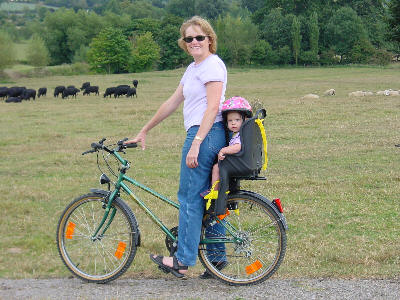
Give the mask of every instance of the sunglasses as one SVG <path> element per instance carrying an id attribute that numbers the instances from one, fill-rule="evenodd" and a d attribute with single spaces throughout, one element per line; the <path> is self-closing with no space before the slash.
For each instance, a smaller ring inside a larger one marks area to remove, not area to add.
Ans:
<path id="1" fill-rule="evenodd" d="M 209 36 L 199 35 L 198 36 L 192 37 L 191 36 L 183 38 L 183 39 L 186 43 L 190 43 L 194 40 L 192 39 L 195 39 L 200 42 L 205 40 L 206 36 L 207 37 Z"/>

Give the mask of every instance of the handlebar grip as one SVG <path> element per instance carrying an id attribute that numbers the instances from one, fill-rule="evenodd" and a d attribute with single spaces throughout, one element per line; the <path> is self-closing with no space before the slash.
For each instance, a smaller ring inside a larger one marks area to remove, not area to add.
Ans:
<path id="1" fill-rule="evenodd" d="M 103 145 L 98 143 L 92 143 L 91 146 L 92 148 L 97 149 L 102 149 L 103 147 Z"/>
<path id="2" fill-rule="evenodd" d="M 123 145 L 127 148 L 136 148 L 137 147 L 137 143 L 130 143 L 129 144 L 125 144 Z"/>
<path id="3" fill-rule="evenodd" d="M 93 150 L 89 150 L 82 153 L 82 155 L 87 155 L 85 154 L 96 152 L 96 150 L 92 149 Z"/>

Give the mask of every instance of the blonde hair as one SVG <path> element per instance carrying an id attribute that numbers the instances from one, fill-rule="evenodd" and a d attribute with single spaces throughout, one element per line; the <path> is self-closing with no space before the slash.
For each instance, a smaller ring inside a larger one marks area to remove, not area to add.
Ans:
<path id="1" fill-rule="evenodd" d="M 180 30 L 181 37 L 179 38 L 178 43 L 179 47 L 183 49 L 187 54 L 188 52 L 186 42 L 182 39 L 185 37 L 185 33 L 187 29 L 191 26 L 199 26 L 206 36 L 208 36 L 210 42 L 209 47 L 209 51 L 213 54 L 215 54 L 217 49 L 217 37 L 212 27 L 208 21 L 198 16 L 193 16 L 192 18 L 186 21 L 181 25 Z"/>

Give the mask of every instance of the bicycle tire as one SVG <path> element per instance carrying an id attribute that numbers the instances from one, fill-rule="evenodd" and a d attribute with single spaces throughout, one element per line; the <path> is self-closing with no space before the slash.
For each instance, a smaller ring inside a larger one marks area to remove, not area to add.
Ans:
<path id="1" fill-rule="evenodd" d="M 224 236 L 219 233 L 212 233 L 215 238 L 225 238 L 232 241 L 224 243 L 225 247 L 225 253 L 215 249 L 213 253 L 203 244 L 199 245 L 199 258 L 203 265 L 208 271 L 212 275 L 219 280 L 230 285 L 240 286 L 256 284 L 264 281 L 274 274 L 279 267 L 285 255 L 287 239 L 285 229 L 278 215 L 270 205 L 260 196 L 254 193 L 239 193 L 228 196 L 228 208 L 232 208 L 229 215 L 223 219 L 230 224 L 236 229 L 231 232 L 241 237 L 241 242 L 237 241 L 233 242 L 233 236 L 228 230 Z M 201 234 L 201 240 L 205 239 L 206 227 L 203 223 Z M 227 265 L 220 270 L 218 264 L 227 261 Z M 236 206 L 239 209 L 238 214 L 233 210 Z M 210 254 L 214 256 L 209 259 Z"/>
<path id="2" fill-rule="evenodd" d="M 114 199 L 111 207 L 116 209 L 116 213 L 112 222 L 102 238 L 93 240 L 92 236 L 103 217 L 106 206 L 106 200 L 104 195 L 99 193 L 90 193 L 77 198 L 68 205 L 62 214 L 58 223 L 57 232 L 57 244 L 60 257 L 69 270 L 77 277 L 88 282 L 105 283 L 113 280 L 119 277 L 129 268 L 136 254 L 138 237 L 139 233 L 136 219 L 130 208 L 119 198 Z"/>

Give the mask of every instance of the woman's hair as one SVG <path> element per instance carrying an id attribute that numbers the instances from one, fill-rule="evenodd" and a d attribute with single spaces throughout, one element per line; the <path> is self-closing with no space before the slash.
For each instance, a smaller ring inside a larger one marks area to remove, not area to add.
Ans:
<path id="1" fill-rule="evenodd" d="M 208 21 L 198 16 L 193 16 L 192 18 L 186 21 L 182 24 L 180 28 L 180 32 L 181 36 L 178 41 L 178 45 L 186 52 L 188 53 L 186 42 L 182 39 L 185 37 L 185 33 L 188 27 L 193 26 L 199 26 L 201 29 L 209 39 L 210 43 L 209 47 L 209 51 L 213 54 L 215 54 L 217 49 L 217 37 L 212 27 Z"/>

